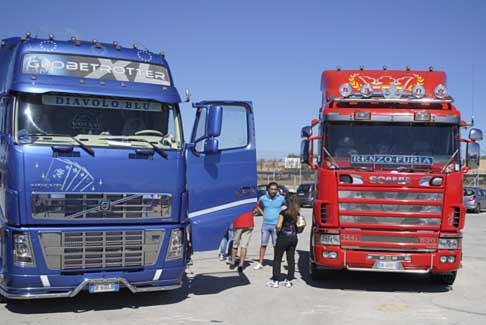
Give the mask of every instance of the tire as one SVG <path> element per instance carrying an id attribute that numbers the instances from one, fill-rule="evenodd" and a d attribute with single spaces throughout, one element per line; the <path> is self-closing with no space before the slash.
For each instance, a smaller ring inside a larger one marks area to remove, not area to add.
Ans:
<path id="1" fill-rule="evenodd" d="M 453 285 L 457 275 L 457 271 L 453 271 L 453 272 L 444 273 L 440 273 L 432 274 L 432 277 L 433 281 L 439 284 L 446 285 Z"/>
<path id="2" fill-rule="evenodd" d="M 478 214 L 481 213 L 481 206 L 479 202 L 476 208 L 475 207 L 474 213 Z"/>

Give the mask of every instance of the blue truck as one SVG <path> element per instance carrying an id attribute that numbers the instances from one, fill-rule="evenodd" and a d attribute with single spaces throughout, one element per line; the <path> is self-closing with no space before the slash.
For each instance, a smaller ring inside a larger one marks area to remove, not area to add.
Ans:
<path id="1" fill-rule="evenodd" d="M 256 201 L 256 160 L 253 110 L 251 102 L 222 100 L 193 103 L 196 115 L 191 140 L 184 141 L 180 110 L 181 99 L 164 55 L 143 49 L 122 47 L 116 42 L 81 41 L 73 37 L 69 40 L 57 40 L 51 35 L 43 40 L 27 35 L 5 39 L 0 43 L 0 296 L 4 299 L 23 299 L 73 297 L 82 291 L 96 292 L 111 292 L 126 288 L 133 293 L 175 289 L 181 286 L 185 269 L 192 252 L 216 249 L 230 223 L 240 214 L 253 209 Z"/>

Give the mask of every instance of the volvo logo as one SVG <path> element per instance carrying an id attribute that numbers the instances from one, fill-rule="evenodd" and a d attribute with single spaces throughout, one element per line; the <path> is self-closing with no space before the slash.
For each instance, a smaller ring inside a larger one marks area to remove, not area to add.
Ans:
<path id="1" fill-rule="evenodd" d="M 369 179 L 370 183 L 377 184 L 410 184 L 412 181 L 410 177 L 400 176 L 370 176 Z"/>
<path id="2" fill-rule="evenodd" d="M 111 210 L 111 205 L 112 207 L 111 201 L 103 200 L 101 201 L 100 201 L 99 205 L 99 209 L 102 211 L 107 211 Z"/>

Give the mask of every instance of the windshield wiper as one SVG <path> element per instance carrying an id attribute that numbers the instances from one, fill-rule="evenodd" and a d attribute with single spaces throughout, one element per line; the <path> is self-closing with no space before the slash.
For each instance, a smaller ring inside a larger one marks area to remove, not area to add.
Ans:
<path id="1" fill-rule="evenodd" d="M 95 153 L 93 149 L 85 144 L 81 141 L 75 137 L 70 135 L 60 134 L 45 134 L 40 133 L 36 134 L 28 134 L 24 136 L 41 137 L 66 137 L 71 139 L 75 142 L 84 150 L 89 154 L 92 156 L 95 156 Z"/>
<path id="2" fill-rule="evenodd" d="M 453 161 L 456 155 L 457 155 L 459 151 L 457 148 L 456 151 L 453 153 L 441 170 L 441 172 L 442 174 Z"/>
<path id="3" fill-rule="evenodd" d="M 166 151 L 161 148 L 157 146 L 152 142 L 144 139 L 125 137 L 120 137 L 122 138 L 115 137 L 111 137 L 113 138 L 100 138 L 101 140 L 114 141 L 130 141 L 146 143 L 150 145 L 153 149 L 156 152 L 161 156 L 166 159 L 168 158 L 168 155 Z"/>
<path id="4" fill-rule="evenodd" d="M 340 167 L 336 160 L 334 158 L 325 147 L 326 146 L 322 146 L 324 151 L 329 158 L 330 162 L 338 169 L 340 169 Z"/>

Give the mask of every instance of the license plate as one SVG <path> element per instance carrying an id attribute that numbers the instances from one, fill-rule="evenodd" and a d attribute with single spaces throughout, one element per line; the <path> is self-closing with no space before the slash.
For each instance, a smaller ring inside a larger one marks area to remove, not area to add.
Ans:
<path id="1" fill-rule="evenodd" d="M 304 193 L 298 193 L 298 196 L 304 196 Z"/>
<path id="2" fill-rule="evenodd" d="M 89 292 L 92 293 L 111 292 L 115 292 L 119 291 L 119 283 L 99 283 L 97 284 L 90 284 L 89 287 Z"/>
<path id="3" fill-rule="evenodd" d="M 375 264 L 374 268 L 377 269 L 396 270 L 402 269 L 401 268 L 401 264 L 400 262 L 390 261 L 377 261 Z"/>

